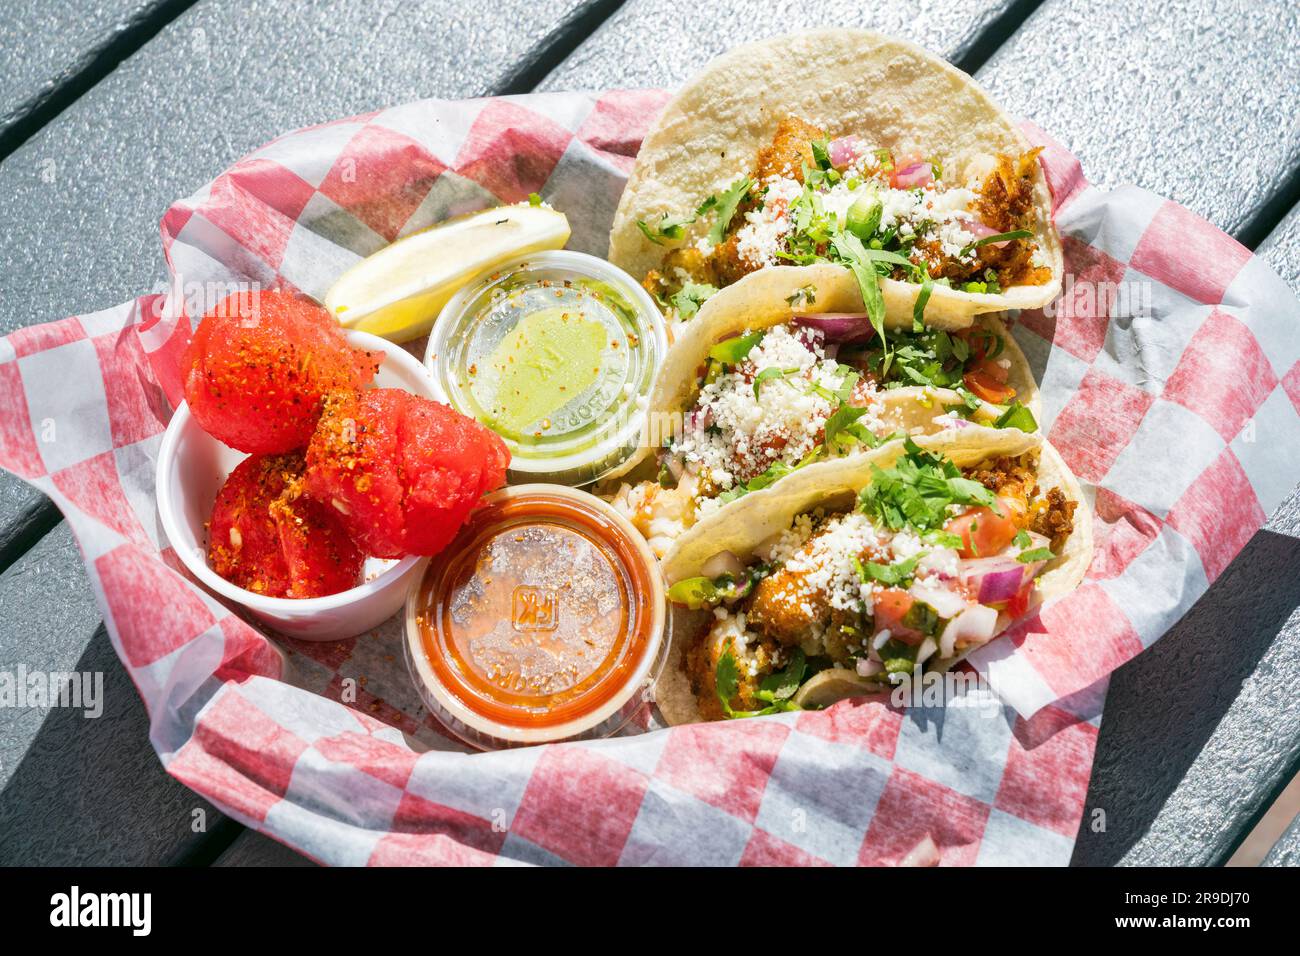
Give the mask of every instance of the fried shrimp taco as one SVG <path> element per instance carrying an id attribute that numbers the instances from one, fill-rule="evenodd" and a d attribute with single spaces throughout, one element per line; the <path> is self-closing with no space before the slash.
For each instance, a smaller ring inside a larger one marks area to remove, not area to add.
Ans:
<path id="1" fill-rule="evenodd" d="M 724 516 L 708 516 L 680 538 L 663 563 L 673 602 L 713 611 L 699 628 L 679 629 L 655 697 L 669 724 L 823 707 L 844 698 L 888 691 L 899 675 L 948 668 L 1044 602 L 1077 587 L 1092 555 L 1091 517 L 1075 479 L 1042 436 L 1009 430 L 982 441 L 958 443 L 937 454 L 907 440 L 830 464 L 816 476 L 808 471 L 745 497 Z"/>
<path id="2" fill-rule="evenodd" d="M 1038 395 L 1026 358 L 998 319 L 980 316 L 972 326 L 954 332 L 924 328 L 891 333 L 887 347 L 864 316 L 824 312 L 815 289 L 781 287 L 775 282 L 785 270 L 757 278 L 765 293 L 732 310 L 712 309 L 682 329 L 659 372 L 644 418 L 640 448 L 602 489 L 662 558 L 681 534 L 705 517 L 752 492 L 773 486 L 795 472 L 823 469 L 832 462 L 909 436 L 927 448 L 939 449 L 1006 428 L 1037 431 Z"/>
<path id="3" fill-rule="evenodd" d="M 1062 248 L 1051 217 L 1051 198 L 1037 156 L 1017 127 L 969 76 L 911 44 L 866 31 L 835 29 L 785 36 L 740 46 L 712 61 L 670 101 L 645 139 L 614 219 L 608 259 L 643 280 L 671 319 L 685 320 L 708 311 L 719 290 L 735 286 L 737 298 L 768 269 L 785 273 L 779 284 L 794 289 L 814 285 L 829 312 L 865 312 L 876 329 L 910 327 L 921 312 L 930 327 L 952 329 L 967 327 L 976 314 L 1043 306 L 1055 297 L 1062 277 Z"/>

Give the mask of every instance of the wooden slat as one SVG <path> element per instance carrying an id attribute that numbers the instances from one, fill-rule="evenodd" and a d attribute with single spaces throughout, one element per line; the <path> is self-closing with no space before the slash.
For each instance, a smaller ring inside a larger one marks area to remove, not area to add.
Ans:
<path id="1" fill-rule="evenodd" d="M 213 865 L 221 867 L 270 866 L 280 867 L 291 866 L 309 867 L 316 864 L 277 841 L 251 830 L 245 830 L 216 861 Z"/>
<path id="2" fill-rule="evenodd" d="M 157 225 L 168 204 L 192 192 L 227 166 L 272 137 L 293 128 L 427 96 L 463 97 L 487 94 L 512 81 L 523 65 L 538 60 L 572 21 L 599 4 L 592 0 L 504 0 L 473 10 L 453 0 L 414 4 L 393 0 L 341 0 L 327 5 L 271 0 L 253 6 L 210 2 L 195 6 L 0 165 L 0 194 L 6 197 L 6 230 L 2 245 L 7 267 L 0 276 L 0 335 L 21 326 L 107 307 L 158 287 L 164 275 Z"/>
<path id="3" fill-rule="evenodd" d="M 136 30 L 161 8 L 167 7 L 171 0 L 105 0 L 92 4 L 79 3 L 74 0 L 7 0 L 0 12 L 0 47 L 4 52 L 4 69 L 0 71 L 0 138 L 87 67 L 101 54 Z"/>
<path id="4" fill-rule="evenodd" d="M 1300 867 L 1300 817 L 1298 817 L 1273 847 L 1260 865 L 1272 867 Z"/>
<path id="5" fill-rule="evenodd" d="M 0 577 L 0 671 L 17 675 L 20 664 L 29 672 L 86 672 L 103 675 L 102 715 L 89 719 L 81 709 L 0 707 L 0 865 L 154 864 L 173 856 L 194 839 L 194 811 L 202 811 L 204 824 L 209 830 L 223 818 L 215 808 L 166 774 L 149 743 L 149 719 L 131 681 L 115 656 L 84 578 L 81 560 L 64 524 Z"/>
<path id="6" fill-rule="evenodd" d="M 1037 122 L 1077 153 L 1089 178 L 1098 185 L 1138 184 L 1175 200 L 1234 233 L 1262 209 L 1300 162 L 1300 124 L 1294 123 L 1294 94 L 1300 75 L 1296 44 L 1300 31 L 1300 6 L 1289 0 L 1238 0 L 1205 4 L 1204 0 L 1098 5 L 1090 0 L 1047 0 L 978 73 L 978 78 L 1005 107 Z"/>
<path id="7" fill-rule="evenodd" d="M 553 90 L 631 87 L 674 87 L 698 71 L 706 61 L 740 43 L 785 32 L 825 26 L 866 27 L 912 40 L 958 63 L 978 54 L 984 39 L 1005 15 L 1016 25 L 1016 12 L 1022 5 L 1010 0 L 946 0 L 908 0 L 886 4 L 854 5 L 821 0 L 785 5 L 775 12 L 769 0 L 729 0 L 725 3 L 680 3 L 673 0 L 630 0 L 542 82 L 540 89 Z"/>
<path id="8" fill-rule="evenodd" d="M 1296 206 L 1260 246 L 1258 252 L 1293 290 L 1300 291 L 1300 206 Z"/>

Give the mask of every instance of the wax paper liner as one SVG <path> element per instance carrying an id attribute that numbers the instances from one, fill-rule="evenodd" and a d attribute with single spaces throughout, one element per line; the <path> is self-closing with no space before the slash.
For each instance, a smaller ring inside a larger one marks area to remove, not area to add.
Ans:
<path id="1" fill-rule="evenodd" d="M 154 459 L 180 384 L 176 365 L 194 317 L 242 283 L 293 286 L 319 296 L 339 271 L 395 238 L 456 213 L 538 192 L 571 217 L 574 247 L 598 254 L 641 136 L 667 96 L 655 90 L 413 103 L 288 134 L 252 154 L 167 212 L 161 227 L 172 287 L 115 308 L 20 330 L 0 342 L 0 463 L 52 497 L 74 530 L 115 647 L 151 713 L 151 741 L 169 772 L 240 821 L 327 863 L 840 864 L 897 862 L 928 833 L 945 864 L 1066 863 L 1083 811 L 1107 674 L 1162 635 L 1213 581 L 1291 489 L 1300 465 L 1300 304 L 1260 259 L 1193 213 L 1136 187 L 1104 191 L 1088 186 L 1074 157 L 1037 130 L 1067 252 L 1067 288 L 1053 309 L 1021 315 L 1016 331 L 1042 385 L 1046 430 L 1095 502 L 1098 550 L 1085 584 L 971 659 L 1001 700 L 966 692 L 944 706 L 844 702 L 827 711 L 645 732 L 602 741 L 467 755 L 424 712 L 404 670 L 395 621 L 352 641 L 318 644 L 269 639 L 188 578 L 160 532 L 153 494 Z"/>

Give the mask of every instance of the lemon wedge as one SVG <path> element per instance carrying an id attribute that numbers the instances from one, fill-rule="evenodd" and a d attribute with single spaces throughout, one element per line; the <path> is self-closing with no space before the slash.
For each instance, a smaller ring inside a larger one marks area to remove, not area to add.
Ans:
<path id="1" fill-rule="evenodd" d="M 403 238 L 356 264 L 339 278 L 325 296 L 325 306 L 345 328 L 372 333 L 396 342 L 405 342 L 428 333 L 443 306 L 457 290 L 476 275 L 520 254 L 563 248 L 571 233 L 566 215 L 548 207 L 520 204 L 491 208 L 446 221 Z"/>

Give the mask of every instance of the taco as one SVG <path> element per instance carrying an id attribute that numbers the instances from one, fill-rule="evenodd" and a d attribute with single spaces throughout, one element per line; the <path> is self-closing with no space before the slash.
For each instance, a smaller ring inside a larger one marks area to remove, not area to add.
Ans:
<path id="1" fill-rule="evenodd" d="M 823 707 L 846 697 L 888 692 L 899 675 L 947 669 L 1047 601 L 1078 587 L 1092 556 L 1091 517 L 1076 480 L 1041 435 L 1004 430 L 988 441 L 957 443 L 938 455 L 908 440 L 830 464 L 815 477 L 808 471 L 746 497 L 724 516 L 708 516 L 680 538 L 663 563 L 673 603 L 713 611 L 700 628 L 676 631 L 669 660 L 656 688 L 656 701 L 669 724 Z"/>
<path id="2" fill-rule="evenodd" d="M 741 308 L 709 311 L 683 329 L 660 370 L 644 417 L 639 448 L 601 488 L 663 558 L 676 538 L 703 517 L 756 490 L 772 486 L 794 472 L 825 467 L 830 462 L 909 436 L 925 447 L 940 449 L 955 441 L 978 441 L 980 434 L 1006 428 L 1037 431 L 1038 393 L 1026 358 L 998 318 L 980 317 L 972 327 L 952 332 L 926 328 L 892 333 L 887 349 L 863 316 L 823 312 L 814 292 L 778 285 L 782 270 L 772 270 L 750 290 L 762 289 Z"/>
<path id="3" fill-rule="evenodd" d="M 867 31 L 836 29 L 785 36 L 740 46 L 712 61 L 670 101 L 643 142 L 613 223 L 608 259 L 640 278 L 672 319 L 684 320 L 708 311 L 719 289 L 748 285 L 766 270 L 780 270 L 784 287 L 814 286 L 830 312 L 866 312 L 877 329 L 910 327 L 923 314 L 926 325 L 948 329 L 967 327 L 976 314 L 1043 306 L 1058 294 L 1063 267 L 1060 240 L 1052 221 L 1050 193 L 1034 150 L 1016 126 L 970 77 L 914 45 Z"/>

